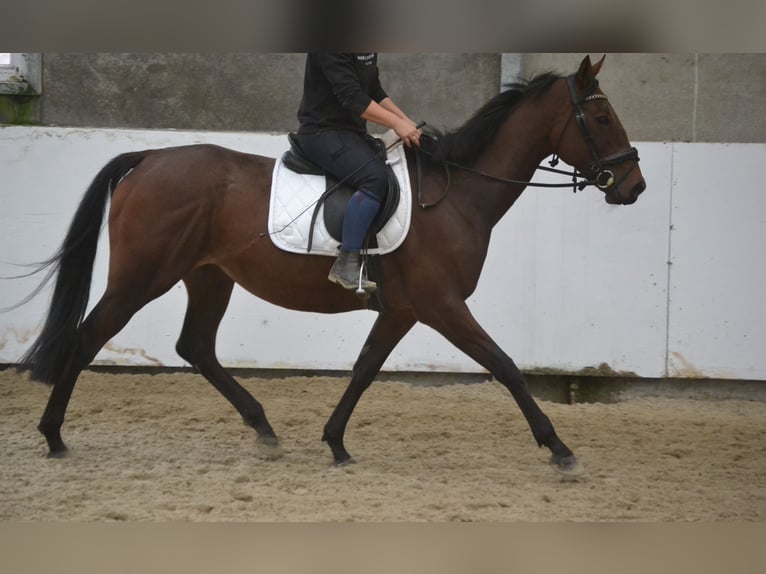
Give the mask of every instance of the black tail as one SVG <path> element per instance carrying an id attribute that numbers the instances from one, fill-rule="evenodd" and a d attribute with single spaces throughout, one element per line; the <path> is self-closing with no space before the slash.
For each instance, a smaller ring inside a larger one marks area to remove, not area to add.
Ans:
<path id="1" fill-rule="evenodd" d="M 120 155 L 111 160 L 95 177 L 85 194 L 76 212 L 62 246 L 51 258 L 40 264 L 38 271 L 49 269 L 48 275 L 36 292 L 53 276 L 57 276 L 48 315 L 41 333 L 31 347 L 19 361 L 19 370 L 31 370 L 32 379 L 52 385 L 71 358 L 77 354 L 79 342 L 77 330 L 83 320 L 88 302 L 94 261 L 106 206 L 114 186 L 146 156 L 148 152 L 134 152 Z"/>

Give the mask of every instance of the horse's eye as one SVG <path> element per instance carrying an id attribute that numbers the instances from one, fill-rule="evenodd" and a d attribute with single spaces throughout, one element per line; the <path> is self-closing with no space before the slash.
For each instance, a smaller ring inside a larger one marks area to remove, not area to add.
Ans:
<path id="1" fill-rule="evenodd" d="M 611 122 L 609 116 L 605 115 L 601 115 L 596 118 L 596 120 L 599 124 L 603 125 L 607 125 Z"/>

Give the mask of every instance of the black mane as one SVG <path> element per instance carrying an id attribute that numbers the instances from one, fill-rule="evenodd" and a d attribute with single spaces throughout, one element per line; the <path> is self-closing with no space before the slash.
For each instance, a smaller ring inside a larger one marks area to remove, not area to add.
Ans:
<path id="1" fill-rule="evenodd" d="M 429 129 L 422 141 L 421 146 L 426 156 L 438 162 L 446 160 L 470 167 L 494 139 L 499 129 L 521 102 L 547 92 L 553 83 L 563 77 L 549 72 L 535 77 L 530 80 L 509 84 L 505 90 L 486 103 L 461 127 L 445 134 Z"/>

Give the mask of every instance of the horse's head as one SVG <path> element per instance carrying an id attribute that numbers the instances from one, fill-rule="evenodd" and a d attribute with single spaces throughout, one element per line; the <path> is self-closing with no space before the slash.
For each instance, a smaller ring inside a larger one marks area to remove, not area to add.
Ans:
<path id="1" fill-rule="evenodd" d="M 620 120 L 599 87 L 596 77 L 604 62 L 604 58 L 592 65 L 588 55 L 583 60 L 577 73 L 567 77 L 568 91 L 565 104 L 567 109 L 551 134 L 557 155 L 595 182 L 596 186 L 604 192 L 607 203 L 616 204 L 632 204 L 645 189 L 646 184 L 638 164 L 638 151 L 631 146 Z"/>

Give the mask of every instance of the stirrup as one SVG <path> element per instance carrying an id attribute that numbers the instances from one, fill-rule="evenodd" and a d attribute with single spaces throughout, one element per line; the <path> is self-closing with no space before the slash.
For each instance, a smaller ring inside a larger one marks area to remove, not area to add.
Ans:
<path id="1" fill-rule="evenodd" d="M 355 292 L 358 297 L 363 298 L 369 297 L 369 294 L 377 290 L 377 286 L 375 282 L 367 280 L 364 273 L 366 264 L 363 257 L 359 269 L 359 274 L 357 286 Z M 365 289 L 363 284 L 367 284 Z"/>

